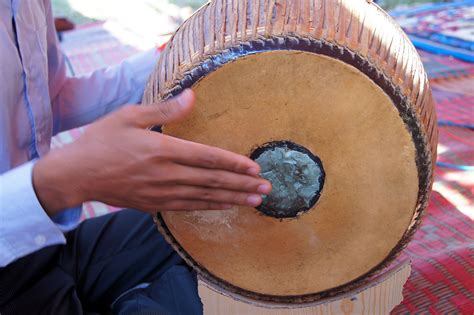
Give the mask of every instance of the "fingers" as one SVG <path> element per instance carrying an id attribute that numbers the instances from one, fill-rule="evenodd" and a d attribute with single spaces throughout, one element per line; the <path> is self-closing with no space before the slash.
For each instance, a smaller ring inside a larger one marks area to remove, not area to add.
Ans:
<path id="1" fill-rule="evenodd" d="M 252 207 L 256 207 L 260 205 L 262 201 L 261 194 L 240 192 L 231 190 L 210 188 L 195 186 L 176 185 L 169 187 L 157 187 L 155 192 L 151 194 L 158 199 L 155 203 L 165 202 L 173 200 L 197 200 L 217 203 L 228 204 Z"/>
<path id="2" fill-rule="evenodd" d="M 180 211 L 203 210 L 223 210 L 231 208 L 233 206 L 237 206 L 258 207 L 262 202 L 262 198 L 260 194 L 245 193 L 227 190 L 192 186 L 175 185 L 169 187 L 163 186 L 153 188 L 140 198 L 140 202 L 136 204 L 131 204 L 127 206 L 153 212 L 160 211 Z"/>
<path id="3" fill-rule="evenodd" d="M 251 176 L 257 176 L 260 172 L 260 166 L 255 162 L 249 158 L 226 150 L 197 143 L 191 142 L 176 138 L 168 137 L 172 140 L 164 144 L 167 146 L 161 151 L 168 156 L 167 157 L 180 164 L 190 166 L 211 169 L 227 170 L 233 172 L 250 175 Z"/>
<path id="4" fill-rule="evenodd" d="M 159 185 L 168 184 L 205 187 L 209 188 L 230 190 L 238 192 L 245 192 L 261 194 L 269 194 L 272 188 L 270 182 L 264 179 L 257 177 L 235 173 L 230 171 L 201 168 L 181 165 L 182 166 L 176 168 L 174 171 L 167 174 L 161 174 Z"/>
<path id="5" fill-rule="evenodd" d="M 146 128 L 157 125 L 161 125 L 182 120 L 192 111 L 195 99 L 194 93 L 189 88 L 180 93 L 179 95 L 168 100 L 155 105 L 145 106 L 138 106 L 132 108 L 133 113 L 127 113 L 128 117 L 137 127 Z"/>

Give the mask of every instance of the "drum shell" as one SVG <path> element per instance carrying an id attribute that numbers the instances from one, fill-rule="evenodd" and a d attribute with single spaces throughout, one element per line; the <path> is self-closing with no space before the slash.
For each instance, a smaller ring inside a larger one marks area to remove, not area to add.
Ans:
<path id="1" fill-rule="evenodd" d="M 420 221 L 421 215 L 427 204 L 433 180 L 433 169 L 436 158 L 437 136 L 436 114 L 427 76 L 417 52 L 407 37 L 388 15 L 376 5 L 363 0 L 331 1 L 320 0 L 286 1 L 226 1 L 220 0 L 208 3 L 199 10 L 179 28 L 164 50 L 147 86 L 143 103 L 150 104 L 166 99 L 193 85 L 208 74 L 239 57 L 272 50 L 301 50 L 335 58 L 353 66 L 368 76 L 390 96 L 412 136 L 417 152 L 416 160 L 419 179 L 419 192 L 417 204 L 411 224 L 403 237 L 387 258 L 371 271 L 349 285 L 324 292 L 306 296 L 284 298 L 258 295 L 233 288 L 219 279 L 215 279 L 210 272 L 197 264 L 183 249 L 174 238 L 158 214 L 157 222 L 161 230 L 182 256 L 212 284 L 229 292 L 260 300 L 288 303 L 299 303 L 312 302 L 329 295 L 348 290 L 362 283 L 370 275 L 389 263 L 406 245 Z"/>

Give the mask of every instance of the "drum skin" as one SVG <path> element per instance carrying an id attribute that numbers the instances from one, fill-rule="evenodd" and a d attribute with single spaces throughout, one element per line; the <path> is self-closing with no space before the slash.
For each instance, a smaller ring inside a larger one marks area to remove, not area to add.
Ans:
<path id="1" fill-rule="evenodd" d="M 318 0 L 278 1 L 262 0 L 233 1 L 216 0 L 203 6 L 179 28 L 164 50 L 146 88 L 143 104 L 153 104 L 178 94 L 185 88 L 192 88 L 196 94 L 196 108 L 190 117 L 180 124 L 163 126 L 164 134 L 219 147 L 250 156 L 256 147 L 272 141 L 290 141 L 303 146 L 321 159 L 326 181 L 318 200 L 308 211 L 293 218 L 276 218 L 264 215 L 255 209 L 240 207 L 225 211 L 177 213 L 163 212 L 155 215 L 158 228 L 167 240 L 210 286 L 223 293 L 248 300 L 288 304 L 311 303 L 362 286 L 375 273 L 391 262 L 406 245 L 418 226 L 431 190 L 437 142 L 437 121 L 428 80 L 417 52 L 401 29 L 376 4 L 361 0 Z"/>

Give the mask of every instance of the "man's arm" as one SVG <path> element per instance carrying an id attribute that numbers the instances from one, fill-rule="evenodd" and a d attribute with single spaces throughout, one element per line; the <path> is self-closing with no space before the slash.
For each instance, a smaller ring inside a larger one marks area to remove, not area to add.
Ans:
<path id="1" fill-rule="evenodd" d="M 96 200 L 120 207 L 139 209 L 146 212 L 227 209 L 233 205 L 258 206 L 262 201 L 261 195 L 271 192 L 271 183 L 258 177 L 260 166 L 246 157 L 217 148 L 190 142 L 147 130 L 150 125 L 178 122 L 191 112 L 194 101 L 193 93 L 188 90 L 177 97 L 155 106 L 132 106 L 126 107 L 92 124 L 78 141 L 51 152 L 39 160 L 30 162 L 0 175 L 0 224 L 0 258 L 0 267 L 49 245 L 66 243 L 61 230 L 71 229 L 79 221 L 80 209 L 75 207 L 88 200 Z"/>

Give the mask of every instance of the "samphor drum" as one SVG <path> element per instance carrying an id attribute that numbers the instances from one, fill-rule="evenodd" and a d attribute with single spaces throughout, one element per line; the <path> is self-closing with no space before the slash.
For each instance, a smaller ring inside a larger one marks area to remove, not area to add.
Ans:
<path id="1" fill-rule="evenodd" d="M 273 183 L 273 191 L 258 208 L 238 207 L 224 211 L 162 212 L 155 217 L 159 229 L 173 246 L 210 286 L 223 293 L 241 299 L 273 303 L 294 304 L 309 303 L 359 287 L 373 274 L 391 262 L 412 236 L 429 198 L 436 155 L 437 132 L 436 115 L 427 77 L 416 51 L 400 28 L 376 4 L 363 0 L 213 0 L 201 8 L 178 29 L 164 50 L 146 88 L 144 104 L 152 104 L 178 94 L 185 88 L 192 88 L 197 98 L 195 110 L 184 122 L 162 126 L 165 134 L 222 148 L 251 157 L 262 166 L 262 175 Z"/>

